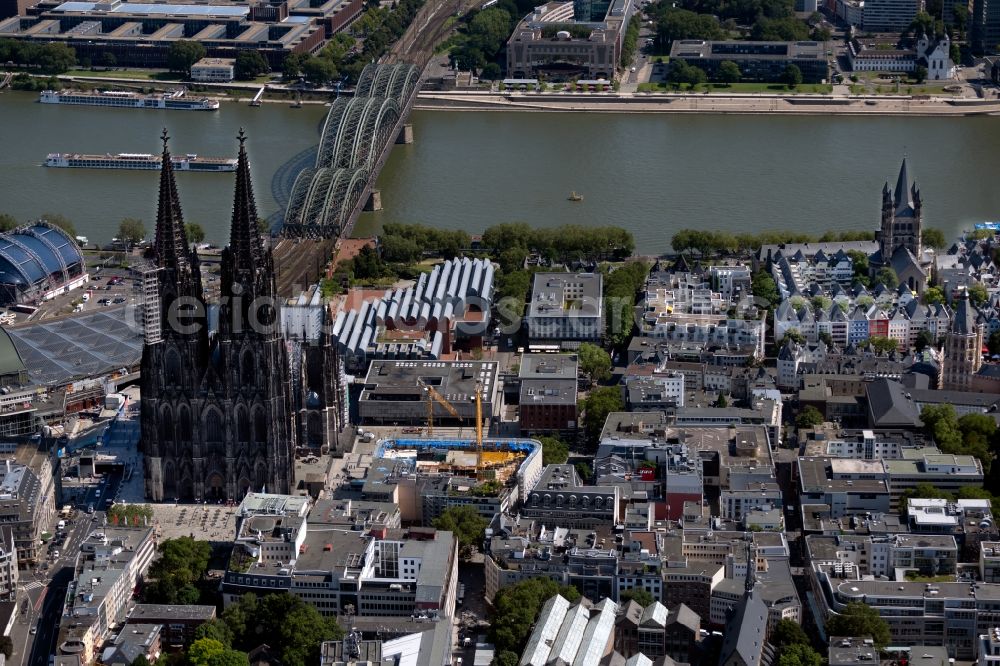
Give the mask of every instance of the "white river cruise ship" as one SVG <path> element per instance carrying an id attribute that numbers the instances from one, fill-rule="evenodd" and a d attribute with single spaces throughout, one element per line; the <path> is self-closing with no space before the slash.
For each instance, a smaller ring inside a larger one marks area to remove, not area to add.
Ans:
<path id="1" fill-rule="evenodd" d="M 67 90 L 59 91 L 46 90 L 41 92 L 39 102 L 50 104 L 91 105 L 119 108 L 166 109 L 175 110 L 201 110 L 210 111 L 219 109 L 219 102 L 208 98 L 186 98 L 186 89 L 181 88 L 167 92 L 147 95 L 135 92 L 106 90 L 82 91 Z"/>
<path id="2" fill-rule="evenodd" d="M 134 169 L 141 170 L 160 170 L 162 156 L 143 153 L 125 153 L 98 155 L 92 155 L 72 153 L 52 153 L 47 156 L 44 166 L 62 168 Z M 237 159 L 206 157 L 200 157 L 194 153 L 181 156 L 174 156 L 171 160 L 174 169 L 180 171 L 203 172 L 235 172 L 237 164 Z"/>

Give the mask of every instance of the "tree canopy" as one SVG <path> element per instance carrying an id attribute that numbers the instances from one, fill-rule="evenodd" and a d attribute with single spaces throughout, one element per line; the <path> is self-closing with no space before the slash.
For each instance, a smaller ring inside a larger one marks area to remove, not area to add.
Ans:
<path id="1" fill-rule="evenodd" d="M 199 244 L 203 242 L 205 238 L 205 233 L 201 225 L 197 223 L 190 222 L 185 224 L 184 228 L 187 242 L 191 244 Z"/>
<path id="2" fill-rule="evenodd" d="M 211 556 L 211 548 L 208 542 L 185 537 L 163 540 L 158 549 L 158 557 L 149 568 L 149 576 L 154 580 L 144 588 L 144 597 L 147 603 L 184 604 L 194 604 L 199 602 L 200 593 L 195 584 L 207 571 Z"/>
<path id="3" fill-rule="evenodd" d="M 534 622 L 545 601 L 559 593 L 573 603 L 581 597 L 579 593 L 573 586 L 561 586 L 549 578 L 540 577 L 525 580 L 513 585 L 501 588 L 494 597 L 494 608 L 490 633 L 497 652 L 510 651 L 520 655 L 529 636 Z"/>
<path id="4" fill-rule="evenodd" d="M 622 411 L 624 407 L 620 387 L 598 387 L 592 391 L 588 397 L 583 401 L 584 414 L 584 425 L 588 441 L 593 445 L 597 444 L 606 419 L 611 412 Z"/>
<path id="5" fill-rule="evenodd" d="M 206 53 L 205 47 L 199 42 L 191 40 L 178 40 L 172 44 L 168 52 L 167 61 L 169 71 L 182 74 L 186 76 L 190 76 L 192 66 L 199 60 L 205 57 Z"/>
<path id="6" fill-rule="evenodd" d="M 926 405 L 922 410 L 920 416 L 925 432 L 932 437 L 942 452 L 952 454 L 965 454 L 975 456 L 981 461 L 985 475 L 990 473 L 993 457 L 993 450 L 997 437 L 997 427 L 995 421 L 985 414 L 975 413 L 965 414 L 959 419 L 952 404 Z"/>
<path id="7" fill-rule="evenodd" d="M 634 308 L 640 289 L 644 286 L 650 267 L 643 261 L 629 261 L 604 276 L 604 307 L 606 314 L 605 338 L 609 344 L 615 347 L 621 347 L 629 340 L 635 328 Z M 581 354 L 581 368 L 584 359 Z"/>
<path id="8" fill-rule="evenodd" d="M 295 595 L 285 592 L 258 597 L 252 594 L 245 595 L 238 601 L 225 609 L 221 618 L 233 634 L 233 648 L 248 651 L 266 642 L 278 655 L 284 666 L 311 666 L 319 662 L 321 644 L 325 641 L 342 639 L 344 632 L 334 619 L 321 615 L 318 610 Z M 202 638 L 218 642 L 217 638 Z"/>
<path id="9" fill-rule="evenodd" d="M 796 427 L 801 429 L 814 428 L 822 424 L 824 420 L 823 414 L 815 407 L 811 405 L 807 405 L 800 410 L 795 419 Z"/>
<path id="10" fill-rule="evenodd" d="M 107 521 L 115 524 L 140 525 L 152 523 L 153 515 L 153 509 L 149 505 L 141 504 L 118 503 L 112 505 L 106 512 Z"/>
<path id="11" fill-rule="evenodd" d="M 567 461 L 569 451 L 567 445 L 558 438 L 549 436 L 543 436 L 538 438 L 543 447 L 543 465 L 558 464 L 562 464 Z"/>
<path id="12" fill-rule="evenodd" d="M 620 603 L 624 605 L 630 600 L 634 601 L 644 608 L 648 606 L 656 601 L 652 594 L 643 588 L 631 588 L 621 593 L 620 598 Z"/>
<path id="13" fill-rule="evenodd" d="M 245 49 L 239 51 L 235 59 L 234 75 L 237 80 L 251 80 L 270 72 L 270 68 L 265 58 L 258 51 L 254 50 Z"/>
<path id="14" fill-rule="evenodd" d="M 146 235 L 146 229 L 142 220 L 136 218 L 126 217 L 121 221 L 118 231 L 118 239 L 125 245 L 126 249 L 133 247 L 142 241 Z"/>
<path id="15" fill-rule="evenodd" d="M 826 620 L 826 632 L 828 636 L 849 637 L 856 637 L 871 636 L 877 649 L 881 649 L 888 645 L 891 637 L 888 624 L 879 614 L 877 610 L 861 602 L 850 602 L 841 613 L 833 615 Z"/>
<path id="16" fill-rule="evenodd" d="M 482 542 L 485 530 L 489 523 L 475 508 L 469 505 L 462 505 L 449 507 L 438 517 L 433 521 L 433 525 L 436 529 L 449 531 L 453 533 L 458 540 L 459 546 L 467 555 L 473 547 L 478 547 Z"/>
<path id="17" fill-rule="evenodd" d="M 947 241 L 944 233 L 942 230 L 934 228 L 926 228 L 922 230 L 921 236 L 923 245 L 936 249 L 943 249 L 947 247 Z"/>
<path id="18" fill-rule="evenodd" d="M 600 347 L 591 343 L 582 343 L 578 349 L 579 367 L 590 378 L 591 382 L 598 382 L 608 380 L 611 376 L 612 363 L 611 358 L 607 351 Z"/>
<path id="19" fill-rule="evenodd" d="M 781 647 L 798 644 L 809 645 L 810 643 L 809 639 L 799 623 L 788 619 L 783 619 L 776 624 L 769 637 L 769 641 L 776 646 Z"/>

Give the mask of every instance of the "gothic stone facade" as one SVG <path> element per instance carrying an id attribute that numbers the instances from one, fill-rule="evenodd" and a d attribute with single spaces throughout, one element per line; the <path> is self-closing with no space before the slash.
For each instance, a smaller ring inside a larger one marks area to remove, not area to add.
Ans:
<path id="1" fill-rule="evenodd" d="M 154 501 L 239 499 L 250 489 L 289 494 L 294 488 L 294 451 L 304 425 L 316 418 L 330 427 L 313 430 L 317 448 L 328 447 L 338 431 L 335 382 L 336 356 L 325 340 L 303 362 L 301 389 L 293 392 L 287 346 L 281 332 L 272 256 L 260 237 L 244 140 L 241 133 L 230 243 L 223 253 L 218 329 L 209 334 L 197 254 L 188 247 L 165 134 L 155 243 L 152 255 L 159 269 L 160 328 L 156 336 L 148 332 L 142 360 L 142 444 L 146 463 L 145 476 L 147 496 Z M 307 377 L 310 366 L 318 366 L 319 377 Z M 327 389 L 315 390 L 316 381 Z"/>

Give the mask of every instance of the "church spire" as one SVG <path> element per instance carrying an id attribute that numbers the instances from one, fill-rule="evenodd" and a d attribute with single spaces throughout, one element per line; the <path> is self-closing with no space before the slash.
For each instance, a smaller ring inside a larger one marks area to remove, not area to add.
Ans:
<path id="1" fill-rule="evenodd" d="M 913 207 L 912 193 L 908 171 L 906 158 L 904 156 L 898 177 L 894 195 L 894 200 L 898 211 Z"/>
<path id="2" fill-rule="evenodd" d="M 242 127 L 238 134 L 239 150 L 230 238 L 230 248 L 232 252 L 235 268 L 255 271 L 260 269 L 264 253 L 263 245 L 260 234 L 247 153 L 245 147 L 246 135 Z"/>
<path id="3" fill-rule="evenodd" d="M 159 195 L 154 247 L 155 257 L 159 266 L 173 268 L 186 267 L 189 261 L 183 218 L 172 167 L 172 163 L 168 143 L 170 137 L 164 127 L 161 138 L 163 144 Z"/>

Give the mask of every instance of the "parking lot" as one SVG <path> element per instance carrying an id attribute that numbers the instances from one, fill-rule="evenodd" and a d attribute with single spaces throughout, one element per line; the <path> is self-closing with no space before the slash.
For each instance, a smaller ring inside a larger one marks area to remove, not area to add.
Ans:
<path id="1" fill-rule="evenodd" d="M 19 324 L 105 308 L 120 307 L 135 303 L 135 280 L 128 276 L 128 271 L 110 270 L 91 274 L 91 281 L 84 286 L 37 304 L 38 310 L 30 315 L 12 310 L 7 310 L 13 318 L 12 324 Z"/>

